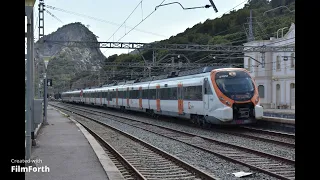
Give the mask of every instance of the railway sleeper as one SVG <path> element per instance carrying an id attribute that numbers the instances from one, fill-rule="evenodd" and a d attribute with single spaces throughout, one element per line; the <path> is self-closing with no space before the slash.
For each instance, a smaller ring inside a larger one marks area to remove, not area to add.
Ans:
<path id="1" fill-rule="evenodd" d="M 139 170 L 139 172 L 146 172 L 147 173 L 151 171 L 154 172 L 168 172 L 168 170 L 164 169 L 155 169 L 149 170 L 145 169 L 147 170 Z M 186 170 L 180 167 L 177 167 L 176 170 L 178 171 L 181 170 L 179 171 L 184 171 Z"/>
<path id="2" fill-rule="evenodd" d="M 173 175 L 171 176 L 178 175 L 190 175 L 191 173 L 185 170 L 182 170 L 178 171 L 174 169 L 170 170 L 172 171 L 160 172 L 144 172 L 143 175 L 146 176 L 164 176 L 171 175 L 169 176 Z"/>
<path id="3" fill-rule="evenodd" d="M 188 174 L 184 175 L 186 176 L 181 177 L 181 175 L 176 175 L 172 176 L 168 175 L 162 176 L 164 175 L 158 176 L 146 176 L 148 180 L 150 179 L 157 178 L 155 179 L 159 180 L 159 178 L 161 179 L 165 179 L 170 178 L 168 179 L 173 180 L 175 179 L 180 180 L 184 178 L 194 178 L 196 177 L 192 174 L 190 173 Z"/>
<path id="4" fill-rule="evenodd" d="M 168 170 L 178 167 L 174 165 L 175 166 L 171 165 L 171 166 L 167 166 L 161 167 L 161 169 L 158 168 L 160 167 L 139 167 L 139 172 L 140 170 L 143 171 L 151 171 L 149 170 L 157 171 L 161 170 L 162 171 Z"/>

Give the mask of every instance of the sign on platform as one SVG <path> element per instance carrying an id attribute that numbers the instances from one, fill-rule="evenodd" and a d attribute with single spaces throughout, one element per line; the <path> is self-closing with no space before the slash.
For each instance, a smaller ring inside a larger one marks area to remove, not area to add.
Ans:
<path id="1" fill-rule="evenodd" d="M 52 79 L 47 79 L 47 86 L 52 86 Z"/>

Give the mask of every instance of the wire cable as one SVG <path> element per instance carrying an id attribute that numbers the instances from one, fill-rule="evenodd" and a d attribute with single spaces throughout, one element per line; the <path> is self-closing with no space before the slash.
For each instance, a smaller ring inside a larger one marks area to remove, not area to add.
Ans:
<path id="1" fill-rule="evenodd" d="M 118 42 L 133 30 L 138 26 L 144 21 L 152 15 L 157 9 L 154 10 L 148 15 L 143 19 L 136 25 L 125 34 L 120 38 L 119 38 L 117 42 Z M 162 5 L 165 0 L 164 0 L 159 4 Z M 107 50 L 102 53 L 104 53 L 109 50 L 107 48 Z"/>
<path id="2" fill-rule="evenodd" d="M 66 13 L 72 14 L 78 16 L 84 17 L 90 19 L 102 22 L 112 25 L 116 26 L 120 26 L 120 24 L 113 22 L 97 18 L 83 14 L 78 13 L 70 11 L 55 7 L 48 5 L 46 7 L 51 9 L 54 10 L 60 11 Z M 151 34 L 157 36 L 166 37 L 166 36 L 159 34 L 151 32 L 146 31 L 139 29 L 134 29 L 137 31 L 144 33 Z M 131 27 L 127 26 L 125 27 L 129 28 Z"/>
<path id="3" fill-rule="evenodd" d="M 119 29 L 115 29 L 117 30 L 107 39 L 108 42 L 110 38 L 115 35 L 115 34 L 126 22 L 138 7 L 141 3 L 142 5 L 142 1 L 144 0 L 141 0 L 129 15 L 124 21 L 118 28 Z"/>

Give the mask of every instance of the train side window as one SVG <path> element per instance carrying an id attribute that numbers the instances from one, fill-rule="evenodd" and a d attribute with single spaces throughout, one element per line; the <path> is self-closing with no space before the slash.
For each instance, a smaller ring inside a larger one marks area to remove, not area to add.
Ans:
<path id="1" fill-rule="evenodd" d="M 156 99 L 156 89 L 149 89 L 149 99 L 154 99 L 152 100 Z"/>
<path id="2" fill-rule="evenodd" d="M 134 90 L 130 90 L 129 93 L 130 95 L 130 99 L 135 99 L 135 91 Z"/>
<path id="3" fill-rule="evenodd" d="M 148 90 L 147 89 L 143 89 L 142 92 L 142 99 L 148 99 Z"/>
<path id="4" fill-rule="evenodd" d="M 126 93 L 126 98 L 129 99 L 130 98 L 129 94 L 130 96 L 129 91 L 127 88 Z"/>
<path id="5" fill-rule="evenodd" d="M 136 90 L 131 90 L 130 93 L 130 99 L 136 99 Z"/>
<path id="6" fill-rule="evenodd" d="M 210 84 L 207 78 L 205 78 L 204 81 L 204 94 L 212 95 L 213 93 L 212 92 L 212 88 L 211 90 Z"/>
<path id="7" fill-rule="evenodd" d="M 156 99 L 161 99 L 161 93 L 159 88 L 157 88 L 156 91 Z"/>
<path id="8" fill-rule="evenodd" d="M 164 100 L 168 100 L 169 99 L 168 92 L 169 94 L 169 89 L 167 88 L 163 88 L 159 89 L 160 93 L 159 97 L 158 95 L 159 99 Z"/>
<path id="9" fill-rule="evenodd" d="M 175 88 L 168 88 L 168 92 L 169 90 L 168 95 L 169 96 L 168 99 L 171 100 L 177 100 L 177 94 L 178 88 L 174 87 Z"/>
<path id="10" fill-rule="evenodd" d="M 122 98 L 122 91 L 119 91 L 118 89 L 118 98 Z"/>
<path id="11" fill-rule="evenodd" d="M 201 101 L 202 99 L 202 86 L 190 86 L 186 87 L 183 87 L 184 99 L 187 100 L 196 100 Z"/>

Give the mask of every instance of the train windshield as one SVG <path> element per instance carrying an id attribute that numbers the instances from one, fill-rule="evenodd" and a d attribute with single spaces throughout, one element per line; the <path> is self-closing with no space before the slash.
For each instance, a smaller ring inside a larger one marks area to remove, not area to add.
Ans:
<path id="1" fill-rule="evenodd" d="M 221 72 L 217 72 L 216 75 L 215 80 L 218 87 L 223 94 L 232 99 L 236 101 L 244 101 L 249 100 L 253 97 L 254 93 L 254 87 L 255 87 L 251 78 L 246 72 L 240 71 L 223 71 Z"/>

